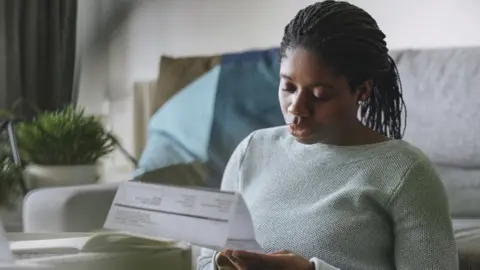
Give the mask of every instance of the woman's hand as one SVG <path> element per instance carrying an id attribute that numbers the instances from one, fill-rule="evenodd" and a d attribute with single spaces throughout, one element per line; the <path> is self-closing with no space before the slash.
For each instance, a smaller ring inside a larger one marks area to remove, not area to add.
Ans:
<path id="1" fill-rule="evenodd" d="M 224 269 L 230 269 L 234 270 L 237 269 L 236 267 L 226 255 L 225 250 L 224 252 L 219 252 L 216 258 L 216 265 L 223 270 Z"/>
<path id="2" fill-rule="evenodd" d="M 282 251 L 266 254 L 250 253 L 252 252 L 226 250 L 223 254 L 227 257 L 234 267 L 233 269 L 242 270 L 253 270 L 251 269 L 260 270 L 314 270 L 315 266 L 305 258 L 288 251 Z"/>

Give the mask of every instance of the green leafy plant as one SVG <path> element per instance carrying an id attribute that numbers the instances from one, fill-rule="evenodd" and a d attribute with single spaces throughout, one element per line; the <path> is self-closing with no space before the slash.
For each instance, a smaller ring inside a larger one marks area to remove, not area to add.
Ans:
<path id="1" fill-rule="evenodd" d="M 93 165 L 102 157 L 112 152 L 117 144 L 116 138 L 111 134 L 105 130 L 101 122 L 93 116 L 85 115 L 84 109 L 78 109 L 72 105 L 54 112 L 47 112 L 39 114 L 33 121 L 20 123 L 15 128 L 22 159 L 28 162 L 41 165 Z"/>
<path id="2" fill-rule="evenodd" d="M 19 166 L 15 165 L 13 161 L 9 155 L 8 151 L 4 151 L 5 148 L 3 147 L 6 143 L 2 141 L 0 144 L 2 145 L 2 150 L 0 153 L 0 207 L 8 208 L 14 206 L 14 204 L 17 199 L 21 194 L 20 183 L 22 175 L 22 170 Z"/>

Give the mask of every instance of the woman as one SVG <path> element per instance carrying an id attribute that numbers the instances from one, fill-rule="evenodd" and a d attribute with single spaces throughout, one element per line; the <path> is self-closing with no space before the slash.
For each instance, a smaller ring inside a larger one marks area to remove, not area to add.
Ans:
<path id="1" fill-rule="evenodd" d="M 327 1 L 311 5 L 300 11 L 286 27 L 280 50 L 281 60 L 279 98 L 287 126 L 256 131 L 247 137 L 234 152 L 225 171 L 222 188 L 241 192 L 251 210 L 257 240 L 267 254 L 260 254 L 227 250 L 222 254 L 204 250 L 198 261 L 198 269 L 215 269 L 219 266 L 225 266 L 229 269 L 280 269 L 297 270 L 320 269 L 457 269 L 457 255 L 445 191 L 431 163 L 423 153 L 402 140 L 402 110 L 404 106 L 399 78 L 394 60 L 389 57 L 384 35 L 373 18 L 363 10 L 346 2 Z"/>

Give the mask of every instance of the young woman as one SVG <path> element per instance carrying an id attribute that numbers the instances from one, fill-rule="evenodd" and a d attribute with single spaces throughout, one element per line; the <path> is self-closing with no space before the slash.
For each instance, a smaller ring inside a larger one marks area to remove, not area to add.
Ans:
<path id="1" fill-rule="evenodd" d="M 402 140 L 402 110 L 404 106 L 399 78 L 394 60 L 389 57 L 384 35 L 373 18 L 363 10 L 346 2 L 324 1 L 302 9 L 286 27 L 280 49 L 281 61 L 279 99 L 287 125 L 254 132 L 245 139 L 234 152 L 225 171 L 222 188 L 241 192 L 251 210 L 257 240 L 267 254 L 227 250 L 221 254 L 206 249 L 198 261 L 198 269 L 215 269 L 224 265 L 227 269 L 283 269 L 292 270 L 325 269 L 435 269 L 457 269 L 457 253 L 445 191 L 432 164 L 422 152 Z"/>

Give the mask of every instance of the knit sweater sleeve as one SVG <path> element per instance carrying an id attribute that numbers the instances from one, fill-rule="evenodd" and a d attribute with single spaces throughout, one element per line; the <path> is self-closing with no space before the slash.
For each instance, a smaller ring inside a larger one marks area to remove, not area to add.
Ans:
<path id="1" fill-rule="evenodd" d="M 240 167 L 248 147 L 253 136 L 253 132 L 241 142 L 234 151 L 229 160 L 224 171 L 223 177 L 222 179 L 221 190 L 230 191 L 239 191 L 240 179 Z M 200 255 L 197 260 L 197 270 L 219 270 L 215 263 L 215 259 L 218 253 L 212 250 L 203 248 Z"/>
<path id="2" fill-rule="evenodd" d="M 417 162 L 411 166 L 404 176 L 403 180 L 397 187 L 387 205 L 387 209 L 391 212 L 394 226 L 394 258 L 397 269 L 433 269 L 437 270 L 448 269 L 458 269 L 458 262 L 457 253 L 446 193 L 444 187 L 431 163 L 425 160 Z"/>

